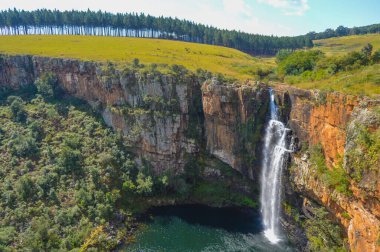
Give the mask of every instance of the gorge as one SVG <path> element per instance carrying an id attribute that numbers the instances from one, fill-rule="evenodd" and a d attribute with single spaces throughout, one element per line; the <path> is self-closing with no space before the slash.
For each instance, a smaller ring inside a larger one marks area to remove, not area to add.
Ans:
<path id="1" fill-rule="evenodd" d="M 68 94 L 85 101 L 100 114 L 107 125 L 123 133 L 130 145 L 137 164 L 149 167 L 155 175 L 169 173 L 176 176 L 197 171 L 196 178 L 208 185 L 217 186 L 219 182 L 227 185 L 228 190 L 240 196 L 221 199 L 200 195 L 196 188 L 186 199 L 170 198 L 146 199 L 148 206 L 156 206 L 194 203 L 211 205 L 220 207 L 240 204 L 251 207 L 255 205 L 245 199 L 260 200 L 260 179 L 268 183 L 264 177 L 272 175 L 281 187 L 263 183 L 262 198 L 265 227 L 275 242 L 278 236 L 277 228 L 281 223 L 288 238 L 298 250 L 304 250 L 316 233 L 307 229 L 308 223 L 317 219 L 319 209 L 323 208 L 326 212 L 325 219 L 330 220 L 339 226 L 339 230 L 347 240 L 344 245 L 352 251 L 379 251 L 380 220 L 378 156 L 367 156 L 366 145 L 362 145 L 362 137 L 371 138 L 371 134 L 377 134 L 380 125 L 379 100 L 330 92 L 299 89 L 284 85 L 273 85 L 273 91 L 264 84 L 252 82 L 241 84 L 225 82 L 216 78 L 204 79 L 191 73 L 164 74 L 153 72 L 144 73 L 117 69 L 111 65 L 76 60 L 30 56 L 1 56 L 0 85 L 3 89 L 17 89 L 30 85 L 46 72 L 56 74 L 60 87 Z M 289 141 L 285 145 L 285 139 L 294 136 L 294 153 L 288 153 Z M 268 108 L 272 119 L 265 130 Z M 277 174 L 266 173 L 266 169 L 270 166 Z M 270 198 L 271 207 L 266 205 L 264 198 Z M 339 183 L 332 182 L 332 177 L 339 177 Z M 338 176 L 333 171 L 346 171 Z M 261 172 L 261 160 L 265 161 Z M 369 165 L 362 167 L 361 162 Z"/>

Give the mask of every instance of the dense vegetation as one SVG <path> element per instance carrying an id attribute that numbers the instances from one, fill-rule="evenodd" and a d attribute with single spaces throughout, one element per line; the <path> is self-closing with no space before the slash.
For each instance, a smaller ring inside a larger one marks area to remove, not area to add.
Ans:
<path id="1" fill-rule="evenodd" d="M 44 9 L 33 11 L 27 11 L 14 9 L 0 11 L 0 30 L 1 34 L 48 34 L 53 35 L 58 34 L 81 35 L 121 36 L 172 39 L 193 42 L 224 46 L 234 48 L 250 54 L 273 55 L 280 49 L 296 49 L 314 46 L 311 40 L 308 36 L 282 37 L 259 35 L 255 35 L 238 31 L 234 31 L 224 30 L 213 27 L 175 18 L 155 17 L 148 15 L 132 13 L 133 14 L 123 13 L 112 14 L 100 11 L 96 12 L 92 11 L 68 11 L 48 10 Z"/>
<path id="2" fill-rule="evenodd" d="M 342 252 L 347 251 L 344 245 L 344 240 L 339 225 L 331 220 L 331 217 L 327 211 L 322 207 L 314 207 L 309 209 L 310 213 L 310 217 L 303 223 L 309 243 L 309 247 L 310 251 L 317 252 L 324 252 L 331 251 Z"/>
<path id="3" fill-rule="evenodd" d="M 87 238 L 92 236 L 89 247 L 95 246 L 104 250 L 115 246 L 131 227 L 130 217 L 127 209 L 120 208 L 124 203 L 120 197 L 126 193 L 123 184 L 133 184 L 135 188 L 132 193 L 139 195 L 144 195 L 152 190 L 152 179 L 138 170 L 120 135 L 116 134 L 97 121 L 95 117 L 73 106 L 83 107 L 80 102 L 73 100 L 69 102 L 46 102 L 54 99 L 51 86 L 45 83 L 54 79 L 50 74 L 36 83 L 41 95 L 35 96 L 2 96 L 3 100 L 0 109 L 0 157 L 0 213 L 0 251 L 23 248 L 33 251 L 50 251 L 56 249 L 69 250 L 81 247 Z M 90 235 L 96 227 L 102 230 L 96 237 Z"/>
<path id="4" fill-rule="evenodd" d="M 51 73 L 45 73 L 31 85 L 25 87 L 18 91 L 1 89 L 0 98 L 0 251 L 27 250 L 25 251 L 80 250 L 109 251 L 131 235 L 136 227 L 135 215 L 158 202 L 186 201 L 220 205 L 239 205 L 256 207 L 256 203 L 239 192 L 233 192 L 230 188 L 243 181 L 242 176 L 219 162 L 216 166 L 225 170 L 221 179 L 217 183 L 202 181 L 200 174 L 203 164 L 194 157 L 190 158 L 183 174 L 172 174 L 169 169 L 167 173 L 160 175 L 154 175 L 148 162 L 141 165 L 136 164 L 127 138 L 105 126 L 96 113 L 83 102 L 68 96 L 60 89 L 57 77 Z M 153 112 L 146 108 L 148 113 Z"/>
<path id="5" fill-rule="evenodd" d="M 366 125 L 356 122 L 354 128 L 350 129 L 354 135 L 351 140 L 353 148 L 349 149 L 346 154 L 347 158 L 346 159 L 347 164 L 349 164 L 349 170 L 351 178 L 356 182 L 361 185 L 365 184 L 365 186 L 371 190 L 375 191 L 375 185 L 371 183 L 363 182 L 363 179 L 367 177 L 377 177 L 379 172 L 380 162 L 380 128 L 372 129 Z M 367 114 L 368 117 L 371 118 L 371 122 L 374 125 L 380 125 L 380 106 L 375 106 L 374 108 L 368 109 Z"/>

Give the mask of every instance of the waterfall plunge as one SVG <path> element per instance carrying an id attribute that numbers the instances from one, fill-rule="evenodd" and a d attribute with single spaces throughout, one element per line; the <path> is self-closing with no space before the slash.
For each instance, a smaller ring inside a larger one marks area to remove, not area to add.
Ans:
<path id="1" fill-rule="evenodd" d="M 279 218 L 281 194 L 281 175 L 287 153 L 290 152 L 287 148 L 287 144 L 286 137 L 289 131 L 282 122 L 278 120 L 278 109 L 274 99 L 274 94 L 272 89 L 270 89 L 270 119 L 265 131 L 262 168 L 261 187 L 261 209 L 265 229 L 264 233 L 267 239 L 272 243 L 276 243 L 280 241 L 280 235 Z"/>

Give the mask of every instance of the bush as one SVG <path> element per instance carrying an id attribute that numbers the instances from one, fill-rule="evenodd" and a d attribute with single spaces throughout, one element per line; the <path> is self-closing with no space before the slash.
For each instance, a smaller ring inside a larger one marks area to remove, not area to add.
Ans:
<path id="1" fill-rule="evenodd" d="M 23 201 L 27 201 L 33 198 L 35 194 L 35 188 L 34 183 L 28 175 L 24 175 L 24 176 L 20 178 L 16 184 L 16 191 L 19 198 Z"/>
<path id="2" fill-rule="evenodd" d="M 19 157 L 36 157 L 38 152 L 38 148 L 35 140 L 30 134 L 26 135 L 22 135 L 18 133 L 15 133 L 15 135 L 13 139 L 9 142 L 10 149 L 12 154 Z"/>
<path id="3" fill-rule="evenodd" d="M 24 102 L 23 101 L 20 97 L 16 96 L 9 96 L 7 100 L 7 103 L 10 104 L 10 108 L 12 116 L 13 119 L 18 122 L 23 122 L 26 120 L 27 114 L 25 110 Z"/>
<path id="4" fill-rule="evenodd" d="M 57 160 L 58 165 L 63 168 L 63 170 L 65 174 L 70 173 L 75 173 L 79 171 L 81 166 L 81 153 L 80 151 L 76 149 L 72 149 L 71 147 L 67 146 L 62 146 L 61 149 L 60 153 Z"/>
<path id="5" fill-rule="evenodd" d="M 325 158 L 323 152 L 322 146 L 320 144 L 310 147 L 310 160 L 315 168 L 317 173 L 322 179 L 326 186 L 332 188 L 338 192 L 347 195 L 351 194 L 349 187 L 350 186 L 349 177 L 347 173 L 343 168 L 341 163 L 330 169 L 327 167 Z"/>
<path id="6" fill-rule="evenodd" d="M 316 63 L 320 58 L 324 57 L 322 52 L 313 50 L 314 51 L 296 51 L 289 55 L 281 61 L 278 65 L 278 72 L 279 76 L 292 75 L 299 75 L 308 70 L 312 71 L 315 67 Z"/>
<path id="7" fill-rule="evenodd" d="M 58 79 L 56 75 L 52 73 L 45 73 L 40 76 L 34 83 L 37 89 L 38 93 L 42 95 L 45 99 L 51 99 L 55 98 L 59 95 L 58 88 Z"/>
<path id="8" fill-rule="evenodd" d="M 377 50 L 377 51 L 373 53 L 372 58 L 372 63 L 375 64 L 380 63 L 380 50 Z"/>
<path id="9" fill-rule="evenodd" d="M 314 216 L 311 218 L 306 220 L 304 225 L 305 227 L 307 237 L 309 241 L 309 246 L 310 250 L 318 252 L 323 251 L 345 251 L 341 231 L 339 225 L 331 221 L 326 210 L 322 208 L 313 208 L 311 214 Z"/>
<path id="10" fill-rule="evenodd" d="M 283 61 L 290 55 L 291 55 L 293 51 L 289 49 L 282 49 L 278 51 L 276 55 L 276 62 L 279 63 Z"/>

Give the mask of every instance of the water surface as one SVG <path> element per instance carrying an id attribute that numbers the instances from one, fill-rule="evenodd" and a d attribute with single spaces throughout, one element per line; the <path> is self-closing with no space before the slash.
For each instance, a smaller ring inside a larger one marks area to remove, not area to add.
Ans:
<path id="1" fill-rule="evenodd" d="M 122 249 L 122 251 L 141 252 L 155 252 L 159 251 L 168 252 L 200 252 L 229 251 L 233 252 L 258 251 L 294 251 L 284 240 L 276 244 L 271 244 L 264 236 L 261 222 L 260 215 L 250 210 L 245 210 L 233 208 L 214 208 L 196 205 L 189 206 L 161 207 L 152 209 L 148 214 L 150 217 L 145 226 L 137 235 L 137 242 Z"/>

